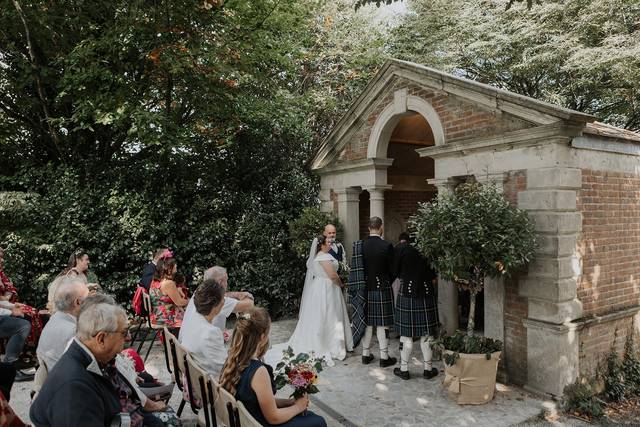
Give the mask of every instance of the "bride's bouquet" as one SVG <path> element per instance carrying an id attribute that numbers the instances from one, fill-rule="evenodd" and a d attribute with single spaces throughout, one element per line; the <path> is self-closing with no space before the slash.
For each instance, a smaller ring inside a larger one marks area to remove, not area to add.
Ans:
<path id="1" fill-rule="evenodd" d="M 300 353 L 294 356 L 293 348 L 289 347 L 283 351 L 283 357 L 281 362 L 277 364 L 275 372 L 275 381 L 277 390 L 281 389 L 286 385 L 290 385 L 294 390 L 290 397 L 297 399 L 301 397 L 305 394 L 312 394 L 320 392 L 315 384 L 318 378 L 318 373 L 322 371 L 322 366 L 323 358 L 317 358 L 313 352 L 309 354 L 305 353 Z"/>
<path id="2" fill-rule="evenodd" d="M 338 269 L 337 273 L 341 280 L 345 288 L 346 287 L 348 286 L 349 275 L 350 273 L 350 268 L 349 264 L 345 261 L 341 261 L 343 262 L 339 262 Z"/>

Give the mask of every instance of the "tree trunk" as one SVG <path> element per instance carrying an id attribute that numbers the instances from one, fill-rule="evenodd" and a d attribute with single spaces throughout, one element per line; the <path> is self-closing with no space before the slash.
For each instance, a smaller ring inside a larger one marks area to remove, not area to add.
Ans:
<path id="1" fill-rule="evenodd" d="M 470 303 L 468 319 L 467 332 L 467 337 L 473 337 L 474 333 L 475 321 L 475 313 L 476 299 L 477 291 L 471 288 L 470 293 Z"/>

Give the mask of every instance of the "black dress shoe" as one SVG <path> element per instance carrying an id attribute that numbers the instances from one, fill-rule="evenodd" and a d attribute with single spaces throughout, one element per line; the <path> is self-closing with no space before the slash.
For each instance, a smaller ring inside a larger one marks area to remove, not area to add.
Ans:
<path id="1" fill-rule="evenodd" d="M 380 360 L 380 367 L 388 367 L 396 364 L 397 360 L 395 357 L 388 357 L 390 358 Z"/>
<path id="2" fill-rule="evenodd" d="M 370 355 L 366 356 L 362 356 L 362 363 L 365 365 L 369 364 L 374 360 L 374 356 L 373 355 Z"/>
<path id="3" fill-rule="evenodd" d="M 410 375 L 408 371 L 403 371 L 399 368 L 394 368 L 393 374 L 397 376 L 404 380 L 408 380 L 410 379 Z"/>
<path id="4" fill-rule="evenodd" d="M 19 370 L 17 370 L 15 378 L 15 382 L 23 382 L 30 381 L 34 379 L 34 374 L 27 374 Z"/>
<path id="5" fill-rule="evenodd" d="M 437 376 L 439 372 L 438 369 L 434 368 L 433 367 L 430 371 L 428 370 L 424 370 L 423 374 L 424 378 L 431 379 Z"/>

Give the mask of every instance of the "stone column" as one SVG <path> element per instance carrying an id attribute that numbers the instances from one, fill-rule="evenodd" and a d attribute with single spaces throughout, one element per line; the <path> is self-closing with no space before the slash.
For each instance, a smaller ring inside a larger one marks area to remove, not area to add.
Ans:
<path id="1" fill-rule="evenodd" d="M 579 371 L 579 338 L 573 321 L 582 315 L 582 304 L 577 298 L 578 277 L 581 272 L 576 242 L 582 226 L 582 216 L 576 209 L 577 190 L 581 188 L 581 169 L 554 167 L 527 171 L 527 190 L 518 194 L 518 206 L 529 211 L 530 215 L 535 221 L 538 238 L 538 247 L 535 261 L 529 265 L 527 277 L 519 280 L 519 294 L 528 298 L 528 317 L 524 322 L 527 332 L 527 387 L 533 390 L 559 396 L 563 394 L 563 388 L 577 378 Z"/>
<path id="2" fill-rule="evenodd" d="M 338 197 L 338 216 L 344 228 L 344 234 L 343 243 L 344 247 L 347 252 L 347 259 L 350 259 L 353 243 L 359 239 L 359 198 L 360 190 L 355 188 L 344 188 L 346 189 L 337 190 L 336 193 Z"/>
<path id="3" fill-rule="evenodd" d="M 440 321 L 447 333 L 452 335 L 458 328 L 459 324 L 458 301 L 458 288 L 450 281 L 438 278 L 438 308 Z M 450 179 L 443 180 L 429 179 L 428 183 L 436 186 L 438 191 L 438 195 L 448 194 L 454 190 L 456 182 Z"/>
<path id="4" fill-rule="evenodd" d="M 378 216 L 382 219 L 384 225 L 384 212 L 385 208 L 384 201 L 384 191 L 391 189 L 391 185 L 377 185 L 374 187 L 370 187 L 364 188 L 369 192 L 370 196 L 370 217 Z"/>
<path id="5" fill-rule="evenodd" d="M 504 334 L 505 290 L 503 278 L 487 278 L 485 279 L 484 294 L 484 335 L 487 337 L 500 340 L 504 343 L 505 338 Z M 500 191 L 504 190 L 505 175 L 502 173 L 480 176 L 476 176 L 478 183 L 493 185 Z"/>
<path id="6" fill-rule="evenodd" d="M 331 212 L 333 209 L 333 202 L 331 199 L 331 190 L 322 188 L 319 193 L 319 197 L 321 202 L 320 206 L 320 210 L 323 212 Z"/>

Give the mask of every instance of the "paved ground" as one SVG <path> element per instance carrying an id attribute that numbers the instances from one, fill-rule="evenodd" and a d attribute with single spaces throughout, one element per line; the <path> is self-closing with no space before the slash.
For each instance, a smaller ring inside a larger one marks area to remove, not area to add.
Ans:
<path id="1" fill-rule="evenodd" d="M 545 420 L 541 415 L 546 407 L 553 407 L 553 402 L 545 402 L 515 387 L 500 385 L 493 401 L 485 405 L 475 406 L 459 406 L 446 395 L 441 386 L 443 375 L 431 380 L 421 378 L 422 369 L 418 360 L 409 368 L 414 378 L 404 381 L 394 376 L 391 368 L 381 369 L 376 363 L 366 366 L 361 364 L 358 349 L 345 360 L 322 372 L 319 387 L 321 392 L 312 397 L 312 410 L 324 416 L 329 426 L 395 426 L 489 426 L 493 427 L 506 426 L 536 427 L 543 426 L 582 426 L 587 425 L 576 420 L 559 418 L 555 421 Z M 30 383 L 16 383 L 12 393 L 11 405 L 24 420 L 28 420 L 28 412 Z M 168 380 L 161 347 L 156 345 L 147 363 L 148 370 L 164 381 Z M 274 344 L 286 341 L 295 326 L 295 320 L 285 320 L 274 323 L 271 330 L 271 339 Z M 185 426 L 196 426 L 196 418 L 187 407 L 182 416 Z M 176 389 L 171 402 L 172 406 L 177 409 L 180 399 L 179 393 Z M 439 361 L 435 367 L 443 368 Z M 398 345 L 396 340 L 392 345 Z"/>

